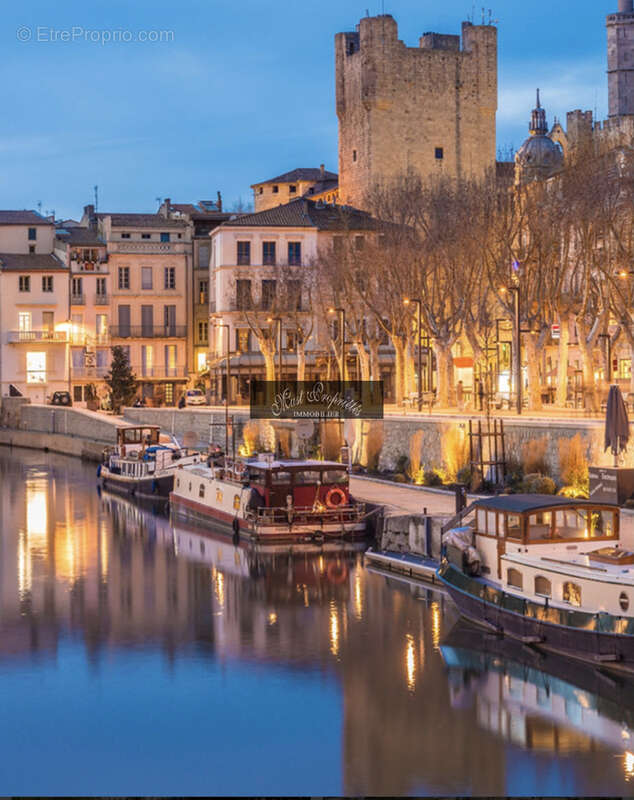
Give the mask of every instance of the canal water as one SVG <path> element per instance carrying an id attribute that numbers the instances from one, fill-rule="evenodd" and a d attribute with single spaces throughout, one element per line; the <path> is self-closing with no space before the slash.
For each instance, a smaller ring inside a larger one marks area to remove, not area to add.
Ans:
<path id="1" fill-rule="evenodd" d="M 95 468 L 73 459 L 31 451 L 0 449 L 0 791 L 5 795 L 297 795 L 629 795 L 634 787 L 634 684 L 482 634 L 458 622 L 450 600 L 441 593 L 371 572 L 355 550 L 250 549 L 209 533 L 172 526 L 167 518 L 96 490 Z"/>

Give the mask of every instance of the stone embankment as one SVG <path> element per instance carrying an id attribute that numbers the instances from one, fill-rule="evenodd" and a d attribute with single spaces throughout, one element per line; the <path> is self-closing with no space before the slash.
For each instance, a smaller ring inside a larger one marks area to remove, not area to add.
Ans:
<path id="1" fill-rule="evenodd" d="M 3 398 L 0 407 L 0 444 L 56 452 L 95 461 L 101 461 L 104 447 L 114 444 L 116 440 L 116 427 L 122 423 L 119 418 L 79 409 L 30 404 L 27 398 Z"/>

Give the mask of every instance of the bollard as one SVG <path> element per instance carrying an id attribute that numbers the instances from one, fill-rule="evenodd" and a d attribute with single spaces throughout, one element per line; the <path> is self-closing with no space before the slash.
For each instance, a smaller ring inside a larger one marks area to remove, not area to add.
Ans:
<path id="1" fill-rule="evenodd" d="M 467 506 L 466 490 L 465 486 L 461 485 L 457 485 L 455 488 L 455 513 L 458 514 Z"/>
<path id="2" fill-rule="evenodd" d="M 431 516 L 425 516 L 425 545 L 426 555 L 431 558 L 433 557 L 432 550 L 432 520 Z"/>

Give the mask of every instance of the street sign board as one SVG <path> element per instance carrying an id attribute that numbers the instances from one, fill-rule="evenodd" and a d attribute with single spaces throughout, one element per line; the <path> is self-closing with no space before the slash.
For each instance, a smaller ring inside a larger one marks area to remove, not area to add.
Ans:
<path id="1" fill-rule="evenodd" d="M 557 323 L 553 323 L 551 326 L 551 337 L 554 339 L 559 339 L 560 337 L 560 325 Z"/>

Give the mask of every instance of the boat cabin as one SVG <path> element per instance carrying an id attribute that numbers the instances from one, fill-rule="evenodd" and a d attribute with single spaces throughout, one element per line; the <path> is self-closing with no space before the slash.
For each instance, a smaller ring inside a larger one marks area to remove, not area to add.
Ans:
<path id="1" fill-rule="evenodd" d="M 512 495 L 501 495 L 476 501 L 472 523 L 475 546 L 481 555 L 483 573 L 502 579 L 503 575 L 502 561 L 505 556 L 520 555 L 539 558 L 556 556 L 568 558 L 595 550 L 600 543 L 619 544 L 619 509 L 613 506 L 582 499 L 575 499 L 549 495 L 516 494 Z"/>
<path id="2" fill-rule="evenodd" d="M 347 505 L 349 501 L 348 475 L 347 466 L 338 462 L 295 460 L 275 460 L 277 461 L 251 460 L 244 463 L 244 480 L 259 492 L 268 507 L 286 507 L 288 496 L 292 497 L 292 505 L 297 508 L 312 507 L 317 503 L 330 508 Z"/>
<path id="3" fill-rule="evenodd" d="M 502 495 L 477 501 L 475 513 L 475 535 L 510 540 L 523 545 L 544 544 L 562 542 L 581 542 L 592 539 L 611 540 L 619 538 L 619 509 L 609 505 L 596 503 L 588 500 L 567 498 L 548 495 Z"/>
<path id="4" fill-rule="evenodd" d="M 117 454 L 121 457 L 125 457 L 151 446 L 155 446 L 159 444 L 160 438 L 160 426 L 144 425 L 142 426 L 118 427 L 116 432 L 117 436 Z"/>

